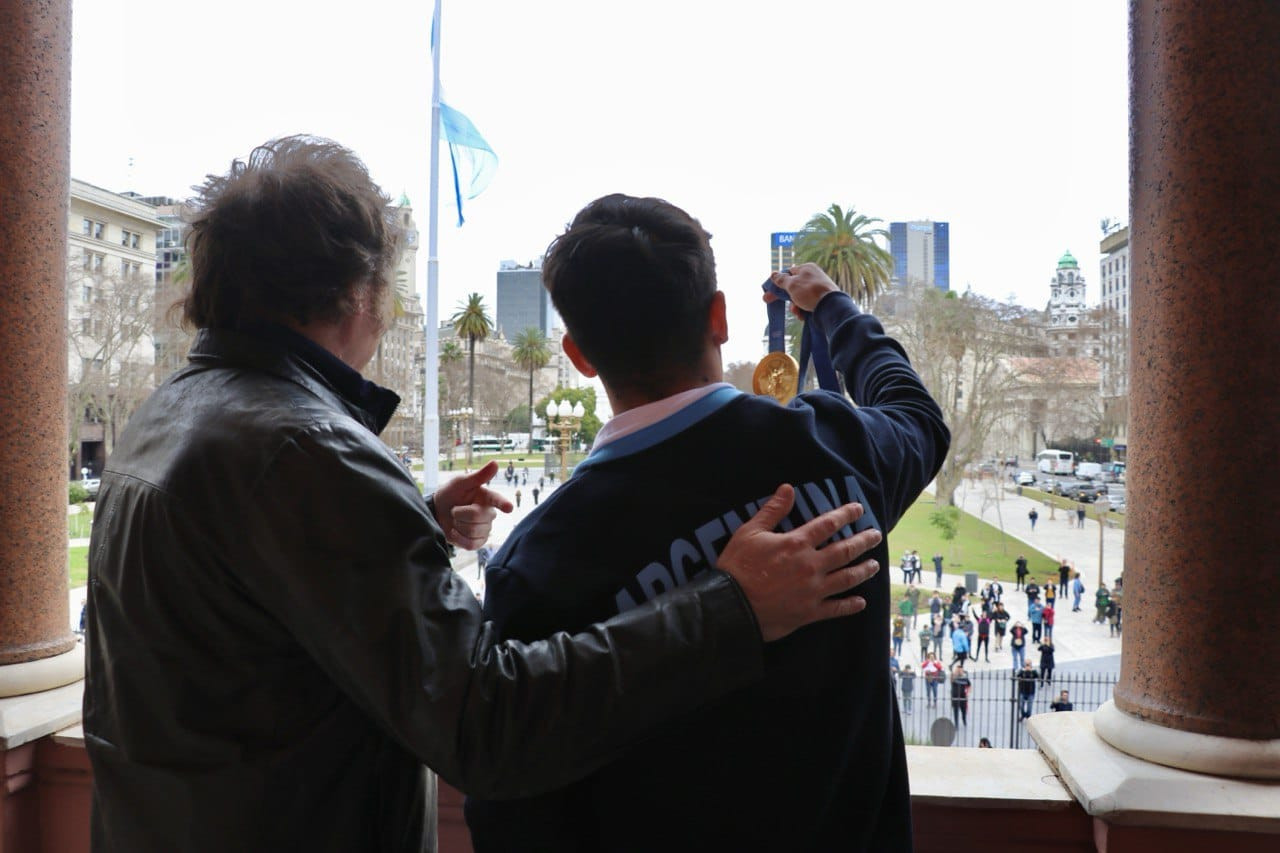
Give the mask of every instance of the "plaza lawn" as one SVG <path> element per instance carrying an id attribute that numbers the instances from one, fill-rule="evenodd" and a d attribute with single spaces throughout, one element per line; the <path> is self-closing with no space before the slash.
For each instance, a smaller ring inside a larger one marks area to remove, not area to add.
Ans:
<path id="1" fill-rule="evenodd" d="M 92 511 L 89 504 L 82 504 L 78 513 L 69 513 L 68 518 L 69 537 L 73 539 L 90 537 L 92 518 Z"/>
<path id="2" fill-rule="evenodd" d="M 77 546 L 69 548 L 69 562 L 70 584 L 72 588 L 83 586 L 87 583 L 87 546 Z"/>
<path id="3" fill-rule="evenodd" d="M 983 583 L 995 577 L 1009 584 L 1015 583 L 1015 560 L 1020 553 L 1027 558 L 1031 577 L 1042 580 L 1052 574 L 1056 577 L 1058 564 L 1056 558 L 1051 557 L 969 514 L 961 512 L 957 536 L 949 542 L 943 540 L 940 529 L 929 523 L 929 516 L 937 508 L 932 495 L 924 494 L 907 512 L 889 535 L 890 556 L 893 564 L 887 568 L 895 588 L 895 601 L 899 593 L 896 588 L 901 578 L 899 562 L 905 550 L 914 549 L 919 552 L 922 565 L 922 586 L 932 590 L 934 570 L 931 558 L 936 552 L 944 555 L 944 572 L 951 575 L 962 575 L 967 572 L 976 572 Z"/>

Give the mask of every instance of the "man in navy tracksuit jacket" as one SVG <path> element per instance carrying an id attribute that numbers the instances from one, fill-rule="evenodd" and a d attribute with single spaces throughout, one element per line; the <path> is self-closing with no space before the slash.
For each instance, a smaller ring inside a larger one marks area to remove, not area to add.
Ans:
<path id="1" fill-rule="evenodd" d="M 695 219 L 663 201 L 614 195 L 589 204 L 549 249 L 543 279 L 568 329 L 563 346 L 581 371 L 601 375 L 615 412 L 586 461 L 517 528 L 488 565 L 485 611 L 505 637 L 533 639 L 554 630 L 577 630 L 637 605 L 707 569 L 729 536 L 782 481 L 794 485 L 796 504 L 784 527 L 797 525 L 827 508 L 857 500 L 866 510 L 854 527 L 890 530 L 939 468 L 950 442 L 941 414 L 902 350 L 813 264 L 773 277 L 828 341 L 833 362 L 857 406 L 843 395 L 816 390 L 787 403 L 745 394 L 722 382 L 719 347 L 727 338 L 723 294 L 717 292 L 709 237 Z M 854 591 L 868 602 L 864 615 L 812 625 L 766 648 L 766 679 L 700 712 L 665 726 L 590 777 L 554 794 L 512 802 L 468 801 L 466 814 L 477 850 L 621 851 L 688 850 L 911 850 L 911 824 L 904 747 L 884 648 L 889 617 L 889 578 L 882 571 Z M 881 567 L 890 565 L 887 539 L 871 552 Z"/>

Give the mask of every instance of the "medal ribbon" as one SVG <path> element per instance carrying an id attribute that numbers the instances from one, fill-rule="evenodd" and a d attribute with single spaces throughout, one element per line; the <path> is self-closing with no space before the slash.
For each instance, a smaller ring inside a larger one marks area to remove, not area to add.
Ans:
<path id="1" fill-rule="evenodd" d="M 838 377 L 831 363 L 827 341 L 811 322 L 811 312 L 801 310 L 804 320 L 801 342 L 797 390 L 804 387 L 809 362 L 811 357 L 819 386 L 823 390 L 841 393 Z M 789 299 L 788 293 L 770 280 L 766 280 L 762 286 L 763 291 L 776 295 L 778 299 L 767 304 L 769 324 L 768 329 L 769 351 L 784 351 L 786 306 Z"/>

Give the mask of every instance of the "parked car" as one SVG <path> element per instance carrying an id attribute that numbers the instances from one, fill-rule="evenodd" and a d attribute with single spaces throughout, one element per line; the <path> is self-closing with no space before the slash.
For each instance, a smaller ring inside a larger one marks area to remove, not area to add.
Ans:
<path id="1" fill-rule="evenodd" d="M 89 500 L 96 500 L 99 491 L 100 483 L 100 479 L 96 477 L 87 477 L 82 480 L 82 485 L 85 489 L 88 495 Z"/>
<path id="2" fill-rule="evenodd" d="M 1020 471 L 1016 477 L 1016 484 L 1022 486 L 1034 485 L 1036 481 L 1034 474 L 1029 471 Z"/>
<path id="3" fill-rule="evenodd" d="M 1084 482 L 1073 484 L 1064 488 L 1062 492 L 1063 496 L 1070 499 L 1086 503 L 1090 503 L 1095 502 L 1100 494 L 1104 493 L 1104 487 L 1098 484 Z"/>

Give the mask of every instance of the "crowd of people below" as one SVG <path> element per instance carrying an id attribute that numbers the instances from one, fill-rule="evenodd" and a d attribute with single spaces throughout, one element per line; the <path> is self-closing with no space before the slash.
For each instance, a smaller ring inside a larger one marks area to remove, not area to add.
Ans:
<path id="1" fill-rule="evenodd" d="M 902 714 L 914 713 L 917 679 L 923 679 L 928 705 L 935 705 L 943 684 L 948 684 L 953 719 L 956 726 L 967 725 L 968 701 L 971 683 L 965 668 L 970 662 L 991 663 L 991 652 L 1003 653 L 1008 642 L 1011 677 L 1017 681 L 1021 718 L 1029 717 L 1037 686 L 1046 688 L 1052 683 L 1055 664 L 1054 633 L 1059 611 L 1070 597 L 1071 612 L 1082 612 L 1087 591 L 1083 578 L 1068 560 L 1062 559 L 1057 573 L 1038 583 L 1031 576 L 1025 556 L 1019 555 L 1015 563 L 1015 590 L 1026 597 L 1026 621 L 1012 616 L 1006 606 L 1004 585 L 997 577 L 984 584 L 976 600 L 964 585 L 957 585 L 946 598 L 941 591 L 941 555 L 934 558 L 939 584 L 929 597 L 918 584 L 921 570 L 918 552 L 908 549 L 900 565 L 907 588 L 891 620 L 890 670 L 898 685 Z M 1112 589 L 1101 583 L 1093 595 L 1094 624 L 1106 624 L 1112 637 L 1120 637 L 1122 624 L 1123 578 L 1117 578 Z M 913 636 L 918 643 L 919 672 L 909 663 L 899 664 Z M 1056 711 L 1073 709 L 1065 689 L 1051 706 Z"/>

